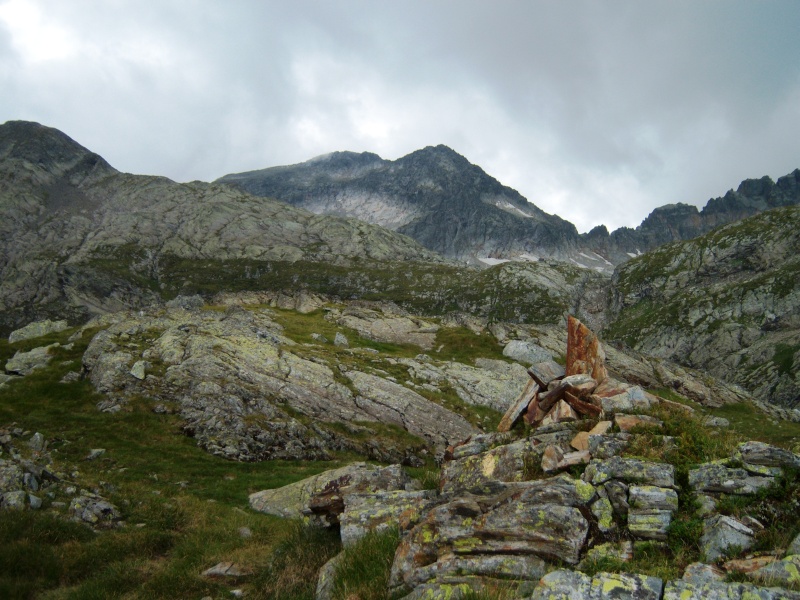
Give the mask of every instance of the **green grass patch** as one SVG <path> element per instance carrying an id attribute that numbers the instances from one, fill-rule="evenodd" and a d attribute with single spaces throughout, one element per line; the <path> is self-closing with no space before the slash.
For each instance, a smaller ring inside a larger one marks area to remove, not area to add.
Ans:
<path id="1" fill-rule="evenodd" d="M 382 600 L 386 599 L 390 571 L 397 547 L 400 542 L 400 534 L 396 528 L 380 532 L 372 531 L 359 541 L 345 549 L 336 570 L 333 583 L 333 600 L 348 600 L 355 598 L 362 600 Z"/>
<path id="2" fill-rule="evenodd" d="M 784 420 L 774 421 L 769 417 L 752 405 L 747 403 L 726 404 L 719 408 L 709 409 L 710 414 L 728 419 L 732 430 L 736 431 L 743 439 L 760 441 L 796 451 L 800 440 L 800 424 Z"/>

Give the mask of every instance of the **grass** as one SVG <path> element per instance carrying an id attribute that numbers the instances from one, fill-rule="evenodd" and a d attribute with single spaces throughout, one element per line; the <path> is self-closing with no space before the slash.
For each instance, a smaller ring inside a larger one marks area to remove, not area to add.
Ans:
<path id="1" fill-rule="evenodd" d="M 362 600 L 384 600 L 387 596 L 389 576 L 396 549 L 400 541 L 400 533 L 396 528 L 378 532 L 372 532 L 351 546 L 345 548 L 337 567 L 333 582 L 333 600 L 349 600 L 355 598 Z"/>
<path id="2" fill-rule="evenodd" d="M 285 541 L 298 535 L 291 522 L 247 510 L 248 494 L 259 490 L 277 487 L 342 464 L 338 462 L 273 461 L 259 464 L 230 462 L 202 451 L 193 440 L 181 434 L 179 417 L 152 413 L 152 401 L 138 397 L 116 414 L 102 413 L 94 406 L 101 398 L 87 381 L 58 383 L 65 373 L 78 368 L 90 336 L 86 335 L 70 349 L 57 348 L 49 366 L 0 388 L 0 424 L 41 432 L 49 442 L 53 471 L 77 474 L 69 477 L 76 487 L 99 491 L 119 508 L 127 526 L 97 534 L 54 513 L 53 501 L 70 502 L 62 487 L 51 498 L 41 493 L 45 506 L 39 512 L 0 511 L 0 598 L 158 598 L 228 596 L 232 584 L 249 590 L 250 598 L 255 596 L 257 577 L 230 582 L 214 581 L 199 574 L 220 561 L 233 561 L 265 577 Z M 0 358 L 5 359 L 16 351 L 56 341 L 65 344 L 73 329 L 41 339 L 11 344 L 0 342 Z M 84 461 L 91 448 L 106 448 L 106 453 L 96 461 Z M 253 534 L 245 539 L 238 532 L 246 526 Z M 15 439 L 15 445 L 24 450 L 26 437 Z"/>

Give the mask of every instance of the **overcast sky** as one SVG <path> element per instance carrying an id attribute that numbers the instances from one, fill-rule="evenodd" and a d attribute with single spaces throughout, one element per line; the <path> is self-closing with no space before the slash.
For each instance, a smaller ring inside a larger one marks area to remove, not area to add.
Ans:
<path id="1" fill-rule="evenodd" d="M 119 0 L 0 0 L 0 120 L 25 119 L 56 127 L 124 171 L 168 176 L 178 181 L 211 180 L 228 173 L 299 162 L 335 150 L 371 151 L 392 160 L 428 145 L 446 144 L 546 211 L 565 217 L 584 232 L 596 224 L 635 226 L 655 207 L 675 201 L 701 205 L 749 177 L 778 177 L 800 167 L 800 1 L 696 0 L 649 1 L 427 0 L 413 1 Z"/>

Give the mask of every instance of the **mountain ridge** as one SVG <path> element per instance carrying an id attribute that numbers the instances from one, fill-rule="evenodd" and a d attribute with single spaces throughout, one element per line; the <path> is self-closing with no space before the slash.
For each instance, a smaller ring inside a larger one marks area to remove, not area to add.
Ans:
<path id="1" fill-rule="evenodd" d="M 226 175 L 215 181 L 236 185 L 255 195 L 273 197 L 291 204 L 302 206 L 316 213 L 352 216 L 402 232 L 449 258 L 492 264 L 497 260 L 533 260 L 545 256 L 610 274 L 615 266 L 665 243 L 691 239 L 720 226 L 771 208 L 800 203 L 800 168 L 774 182 L 771 178 L 747 179 L 721 197 L 709 199 L 702 211 L 692 204 L 676 203 L 656 207 L 636 228 L 622 227 L 610 232 L 603 224 L 581 235 L 572 224 L 558 216 L 547 214 L 512 188 L 507 187 L 446 145 L 425 147 L 391 162 L 373 153 L 336 152 L 301 163 Z M 459 200 L 460 213 L 454 209 L 453 199 Z"/>

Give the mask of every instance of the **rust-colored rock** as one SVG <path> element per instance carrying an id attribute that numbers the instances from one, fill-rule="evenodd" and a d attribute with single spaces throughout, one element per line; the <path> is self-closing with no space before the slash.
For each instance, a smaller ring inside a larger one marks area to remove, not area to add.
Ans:
<path id="1" fill-rule="evenodd" d="M 586 401 L 572 394 L 570 391 L 565 392 L 564 401 L 568 403 L 579 415 L 588 415 L 593 417 L 597 417 L 602 413 L 602 408 L 590 401 Z"/>
<path id="2" fill-rule="evenodd" d="M 605 353 L 597 336 L 577 319 L 569 315 L 568 320 L 568 333 L 566 367 L 566 376 L 584 373 L 592 376 L 593 379 L 599 383 L 607 378 L 607 371 L 605 365 Z"/>
<path id="3" fill-rule="evenodd" d="M 589 447 L 589 432 L 583 431 L 577 434 L 572 440 L 570 444 L 575 450 L 580 451 L 588 451 Z"/>
<path id="4" fill-rule="evenodd" d="M 759 569 L 777 560 L 775 556 L 766 555 L 752 558 L 727 561 L 722 565 L 726 572 L 750 573 Z"/>

